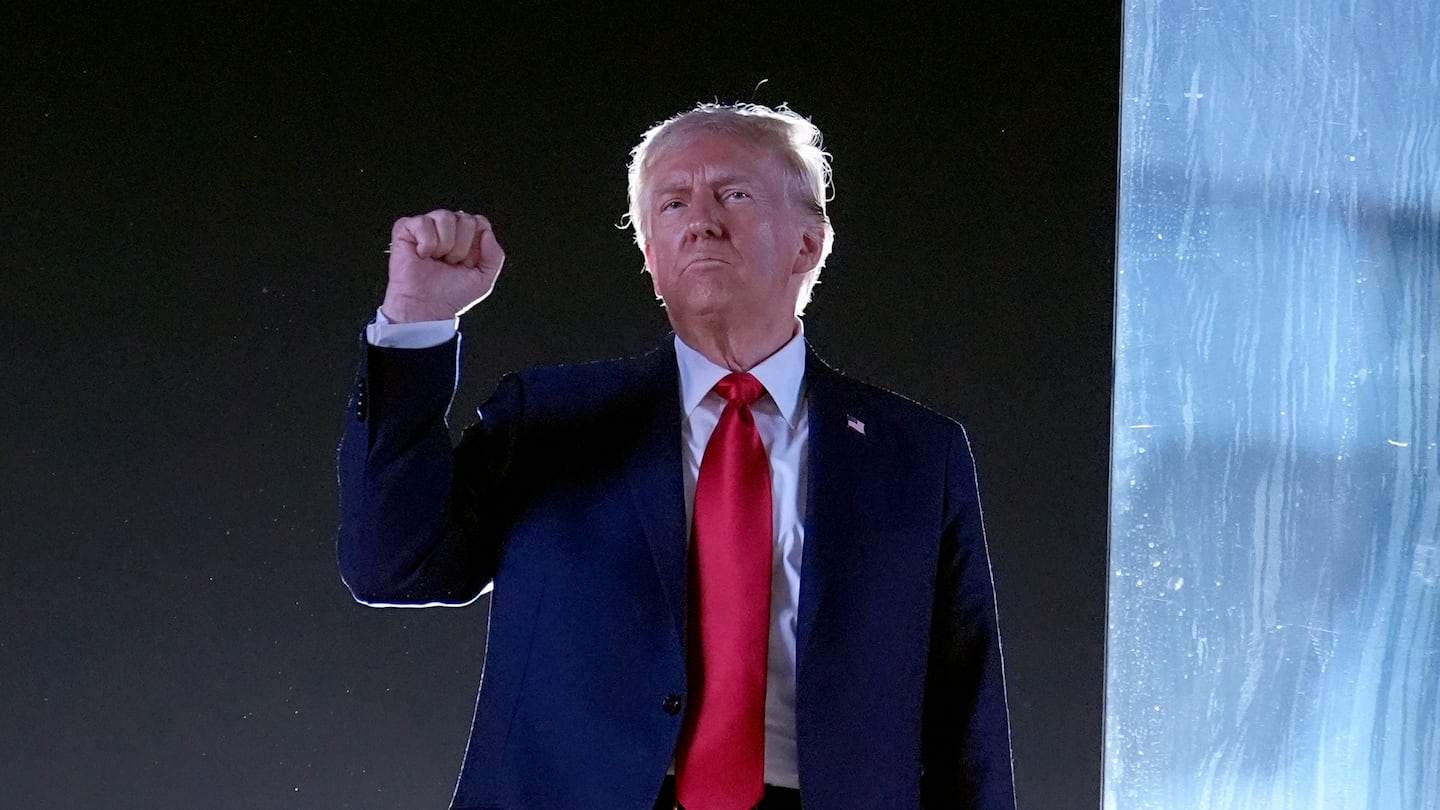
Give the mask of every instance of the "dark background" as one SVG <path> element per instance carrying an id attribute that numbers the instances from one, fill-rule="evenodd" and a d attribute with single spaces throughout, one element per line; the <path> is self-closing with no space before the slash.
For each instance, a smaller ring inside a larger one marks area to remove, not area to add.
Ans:
<path id="1" fill-rule="evenodd" d="M 975 440 L 1001 599 L 1021 808 L 1088 808 L 1099 804 L 1119 7 L 1030 1 L 848 16 L 835 11 L 715 5 L 595 11 L 472 3 L 459 10 L 246 13 L 222 8 L 10 15 L 2 45 L 0 264 L 5 417 L 1 422 L 0 805 L 30 808 L 442 808 L 459 768 L 484 647 L 485 609 L 371 610 L 352 603 L 334 570 L 335 454 L 361 326 L 380 299 L 391 220 L 440 206 L 489 213 L 510 257 L 496 294 L 467 317 L 464 377 L 454 413 L 463 419 L 507 369 L 643 351 L 667 331 L 621 217 L 627 152 L 647 125 L 702 100 L 786 102 L 818 122 L 835 157 L 837 245 L 807 319 L 807 335 L 830 363 L 965 420 Z"/>

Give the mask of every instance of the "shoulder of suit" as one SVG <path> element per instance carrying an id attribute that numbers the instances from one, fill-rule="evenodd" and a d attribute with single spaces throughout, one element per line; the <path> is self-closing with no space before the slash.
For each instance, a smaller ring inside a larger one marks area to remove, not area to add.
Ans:
<path id="1" fill-rule="evenodd" d="M 909 424 L 922 429 L 948 432 L 958 428 L 963 431 L 963 427 L 958 420 L 937 411 L 931 407 L 914 399 L 872 383 L 849 376 L 825 364 L 823 373 L 834 390 L 856 407 L 863 407 L 892 421 Z"/>

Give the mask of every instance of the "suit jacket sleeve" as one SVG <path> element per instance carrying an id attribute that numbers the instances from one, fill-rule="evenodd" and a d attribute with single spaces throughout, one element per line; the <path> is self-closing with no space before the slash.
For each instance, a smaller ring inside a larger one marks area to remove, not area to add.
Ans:
<path id="1" fill-rule="evenodd" d="M 1015 806 L 1010 736 L 994 585 L 984 530 L 972 452 L 962 427 L 953 432 L 947 468 L 946 508 L 936 585 L 930 657 L 927 677 L 925 723 L 922 743 L 926 753 L 922 790 L 927 807 L 958 807 L 1013 810 Z"/>
<path id="2" fill-rule="evenodd" d="M 476 598 L 495 574 L 507 512 L 505 486 L 517 436 L 522 395 L 518 377 L 507 377 L 481 411 L 481 419 L 466 430 L 460 445 L 453 451 L 446 416 L 455 387 L 459 337 L 434 348 L 396 349 L 367 345 L 353 393 L 338 458 L 341 513 L 337 550 L 343 580 L 360 603 L 380 605 L 464 604 Z"/>

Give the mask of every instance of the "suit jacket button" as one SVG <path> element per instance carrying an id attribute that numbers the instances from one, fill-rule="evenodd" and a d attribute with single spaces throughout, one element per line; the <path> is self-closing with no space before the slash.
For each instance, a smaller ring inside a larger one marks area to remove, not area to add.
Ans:
<path id="1" fill-rule="evenodd" d="M 675 715 L 680 712 L 682 705 L 682 700 L 680 696 L 676 694 L 669 694 L 664 698 L 662 706 L 664 711 L 668 714 Z"/>
<path id="2" fill-rule="evenodd" d="M 367 385 L 365 377 L 360 377 L 358 380 L 355 394 L 353 399 L 356 419 L 361 422 L 366 421 L 368 412 L 366 399 L 367 391 Z"/>

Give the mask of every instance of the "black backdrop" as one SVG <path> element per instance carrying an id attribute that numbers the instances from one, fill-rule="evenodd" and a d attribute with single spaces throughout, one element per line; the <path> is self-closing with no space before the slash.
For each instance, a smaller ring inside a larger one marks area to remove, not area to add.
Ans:
<path id="1" fill-rule="evenodd" d="M 1038 1 L 862 16 L 751 5 L 581 11 L 531 5 L 255 14 L 228 9 L 11 13 L 5 27 L 0 335 L 5 339 L 0 585 L 6 598 L 0 643 L 0 804 L 31 808 L 443 807 L 458 769 L 484 647 L 485 610 L 375 611 L 351 604 L 333 567 L 334 455 L 360 327 L 380 298 L 389 225 L 395 217 L 446 205 L 489 213 L 510 257 L 496 295 L 467 317 L 464 377 L 455 413 L 468 414 L 502 372 L 526 365 L 632 353 L 654 346 L 667 329 L 621 218 L 626 154 L 646 125 L 701 100 L 787 102 L 819 123 L 836 160 L 835 251 L 807 318 L 807 335 L 831 363 L 965 420 L 976 443 L 1001 600 L 1022 808 L 1095 807 L 1100 791 L 1107 459 L 1119 8 Z"/>

